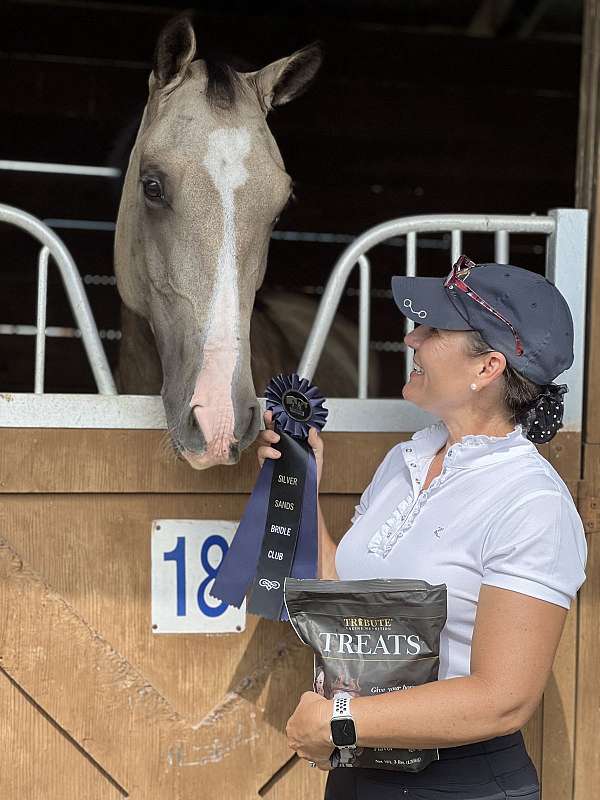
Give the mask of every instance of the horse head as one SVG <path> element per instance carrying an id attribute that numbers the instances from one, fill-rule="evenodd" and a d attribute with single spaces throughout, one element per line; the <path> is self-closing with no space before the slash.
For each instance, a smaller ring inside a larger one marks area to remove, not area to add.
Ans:
<path id="1" fill-rule="evenodd" d="M 260 422 L 250 363 L 250 320 L 256 292 L 263 280 L 271 231 L 292 192 L 292 183 L 267 123 L 268 110 L 291 100 L 305 89 L 320 67 L 321 52 L 314 44 L 253 72 L 240 72 L 208 60 L 194 60 L 197 44 L 189 17 L 179 16 L 169 23 L 159 36 L 149 83 L 149 95 L 124 181 L 115 240 L 115 270 L 122 303 L 150 324 L 162 365 L 162 396 L 169 430 L 175 450 L 197 469 L 238 462 L 240 452 L 256 438 Z"/>

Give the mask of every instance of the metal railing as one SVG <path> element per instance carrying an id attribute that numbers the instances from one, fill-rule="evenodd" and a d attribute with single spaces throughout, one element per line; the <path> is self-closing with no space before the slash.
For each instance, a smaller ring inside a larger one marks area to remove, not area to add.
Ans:
<path id="1" fill-rule="evenodd" d="M 454 263 L 462 252 L 462 236 L 464 232 L 489 233 L 494 235 L 494 259 L 496 263 L 510 263 L 510 234 L 545 234 L 547 238 L 545 274 L 560 290 L 569 304 L 575 325 L 574 364 L 556 380 L 568 383 L 570 390 L 565 403 L 565 427 L 581 429 L 583 398 L 583 375 L 585 332 L 585 305 L 588 211 L 580 209 L 554 209 L 545 216 L 498 215 L 446 215 L 440 214 L 406 217 L 388 221 L 368 230 L 354 240 L 338 258 L 323 294 L 317 316 L 307 342 L 298 370 L 299 374 L 309 379 L 313 377 L 349 276 L 357 262 L 363 272 L 365 254 L 377 245 L 393 237 L 406 236 L 406 261 L 405 276 L 417 276 L 417 235 L 423 233 L 449 233 L 451 237 L 450 263 Z M 359 347 L 359 385 L 365 392 L 358 397 L 365 398 L 368 378 L 368 349 L 365 355 Z M 359 340 L 361 343 L 369 326 L 368 303 L 361 302 L 359 320 Z M 412 359 L 407 356 L 405 360 L 406 381 L 412 368 Z M 405 333 L 415 328 L 413 322 L 405 317 Z"/>
<path id="2" fill-rule="evenodd" d="M 46 322 L 46 309 L 48 278 L 48 264 L 50 255 L 57 265 L 75 318 L 81 332 L 81 336 L 99 394 L 116 395 L 117 391 L 80 275 L 71 255 L 63 242 L 48 226 L 32 215 L 26 212 L 11 206 L 0 204 L 0 222 L 8 223 L 26 231 L 41 243 L 38 266 L 37 323 L 34 386 L 34 393 L 42 394 L 44 390 L 44 377 Z"/>
<path id="3" fill-rule="evenodd" d="M 337 260 L 326 287 L 298 369 L 299 373 L 309 378 L 313 376 L 351 271 L 357 264 L 360 271 L 359 296 L 358 397 L 354 399 L 332 398 L 328 402 L 331 413 L 328 430 L 415 430 L 432 420 L 431 416 L 401 399 L 367 399 L 369 358 L 370 296 L 371 269 L 366 253 L 380 243 L 398 244 L 405 236 L 405 275 L 417 275 L 417 248 L 419 234 L 450 234 L 450 258 L 453 263 L 461 252 L 463 232 L 489 233 L 494 235 L 494 261 L 508 264 L 510 255 L 510 235 L 515 233 L 544 234 L 547 238 L 545 276 L 557 285 L 569 304 L 575 323 L 574 364 L 556 380 L 568 383 L 570 390 L 565 399 L 565 429 L 581 430 L 583 382 L 587 229 L 587 210 L 557 209 L 544 216 L 478 215 L 436 215 L 405 217 L 386 222 L 367 231 L 352 241 Z M 162 429 L 166 425 L 160 397 L 118 396 L 79 272 L 64 243 L 48 226 L 24 211 L 0 204 L 0 222 L 11 223 L 33 235 L 42 245 L 38 261 L 38 293 L 36 342 L 35 390 L 33 394 L 0 395 L 0 427 L 77 427 Z M 46 326 L 47 272 L 50 255 L 58 266 L 100 395 L 43 395 L 44 365 Z M 406 333 L 413 328 L 412 322 L 405 320 Z M 412 366 L 406 358 L 407 373 Z"/>

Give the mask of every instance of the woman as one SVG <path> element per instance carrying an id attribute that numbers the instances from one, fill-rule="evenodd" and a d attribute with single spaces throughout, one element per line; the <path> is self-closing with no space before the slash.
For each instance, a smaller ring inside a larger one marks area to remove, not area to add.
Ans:
<path id="1" fill-rule="evenodd" d="M 582 524 L 565 483 L 532 443 L 549 441 L 561 424 L 563 388 L 550 383 L 573 363 L 573 322 L 561 293 L 542 276 L 516 267 L 494 264 L 475 265 L 462 255 L 446 279 L 397 277 L 392 280 L 393 297 L 401 312 L 419 324 L 404 340 L 414 351 L 414 367 L 402 396 L 440 419 L 390 450 L 360 499 L 349 530 L 336 548 L 319 513 L 320 577 L 345 579 L 410 578 L 448 584 L 448 616 L 441 640 L 439 681 L 400 692 L 348 700 L 359 747 L 439 748 L 440 759 L 418 774 L 340 767 L 329 772 L 325 800 L 390 800 L 403 797 L 424 800 L 498 800 L 511 797 L 532 800 L 539 798 L 538 778 L 519 732 L 537 708 L 550 672 L 569 605 L 585 578 L 586 545 Z M 309 691 L 303 695 L 286 728 L 290 745 L 301 757 L 329 769 L 331 702 Z M 258 459 L 279 457 L 271 445 L 278 440 L 267 412 Z M 323 443 L 313 428 L 309 440 L 321 472 Z"/>

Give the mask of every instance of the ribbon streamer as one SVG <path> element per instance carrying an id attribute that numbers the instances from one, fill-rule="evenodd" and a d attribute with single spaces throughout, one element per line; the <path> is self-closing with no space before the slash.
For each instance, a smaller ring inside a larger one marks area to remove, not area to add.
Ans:
<path id="1" fill-rule="evenodd" d="M 317 471 L 313 452 L 306 442 L 311 427 L 322 430 L 329 412 L 323 405 L 325 399 L 317 388 L 295 373 L 288 376 L 278 375 L 271 380 L 266 391 L 267 409 L 272 411 L 275 430 L 280 434 L 280 442 L 273 446 L 282 452 L 282 458 L 265 460 L 233 541 L 221 564 L 210 595 L 238 608 L 249 591 L 248 611 L 272 619 L 288 619 L 283 602 L 283 586 L 285 577 L 316 578 L 318 544 L 317 501 Z M 287 510 L 282 501 L 292 508 Z"/>

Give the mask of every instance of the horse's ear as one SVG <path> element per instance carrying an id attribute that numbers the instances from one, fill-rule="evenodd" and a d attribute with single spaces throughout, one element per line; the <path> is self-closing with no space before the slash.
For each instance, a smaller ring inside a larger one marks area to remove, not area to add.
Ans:
<path id="1" fill-rule="evenodd" d="M 173 84 L 173 88 L 183 80 L 187 72 L 188 67 L 195 55 L 196 49 L 196 39 L 189 13 L 184 13 L 175 17 L 167 23 L 161 32 L 155 49 L 153 71 L 150 82 L 151 86 L 155 83 L 161 89 L 168 85 Z"/>
<path id="2" fill-rule="evenodd" d="M 274 62 L 253 74 L 260 100 L 266 111 L 273 107 L 287 103 L 304 92 L 313 80 L 321 65 L 323 58 L 322 48 L 319 42 L 314 42 L 289 56 Z"/>

